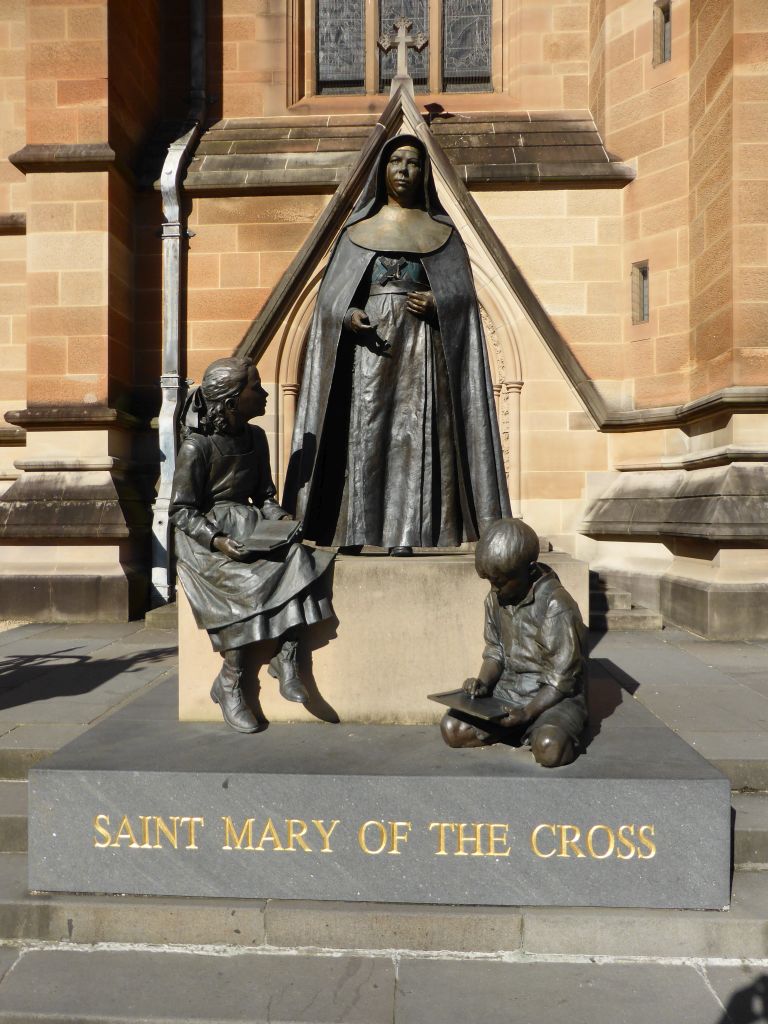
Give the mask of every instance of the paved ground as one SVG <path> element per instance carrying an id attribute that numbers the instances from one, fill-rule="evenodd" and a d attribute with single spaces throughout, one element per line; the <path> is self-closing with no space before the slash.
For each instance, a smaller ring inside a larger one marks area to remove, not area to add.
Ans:
<path id="1" fill-rule="evenodd" d="M 45 746 L 55 750 L 116 708 L 130 701 L 137 693 L 176 671 L 175 635 L 171 631 L 147 629 L 140 623 L 53 626 L 38 624 L 16 626 L 0 632 L 0 768 L 3 749 Z M 623 686 L 706 757 L 714 762 L 751 759 L 768 761 L 768 641 L 726 643 L 705 640 L 679 629 L 667 628 L 661 631 L 592 634 L 592 659 L 617 678 Z"/>
<path id="2" fill-rule="evenodd" d="M 739 966 L 456 961 L 354 956 L 301 958 L 279 955 L 153 952 L 138 950 L 45 951 L 31 950 L 18 960 L 0 984 L 0 1021 L 186 1022 L 248 1022 L 252 1024 L 336 1024 L 466 1024 L 473 1021 L 495 1024 L 638 1024 L 654 1020 L 666 1024 L 744 1024 L 766 1020 L 767 977 L 761 968 Z"/>
<path id="3" fill-rule="evenodd" d="M 485 1024 L 602 1024 L 648 1024 L 754 1024 L 768 1021 L 768 960 L 712 958 L 703 946 L 690 955 L 663 958 L 678 916 L 671 913 L 656 945 L 646 940 L 642 957 L 582 957 L 571 943 L 562 955 L 491 952 L 455 955 L 437 951 L 345 950 L 178 945 L 143 945 L 141 900 L 130 900 L 132 942 L 122 946 L 101 942 L 96 926 L 89 944 L 0 939 L 0 1021 L 115 1022 L 347 1022 L 421 1024 L 481 1021 Z M 176 671 L 174 634 L 138 625 L 24 626 L 0 631 L 0 778 L 19 778 L 2 771 L 62 745 L 107 714 Z M 702 753 L 726 769 L 737 788 L 768 789 L 768 643 L 713 643 L 675 629 L 649 633 L 610 633 L 594 638 L 593 659 Z M 742 875 L 748 904 L 765 902 L 768 872 Z M 176 928 L 174 942 L 186 934 L 195 942 L 195 925 L 211 908 L 187 900 L 188 925 Z M 652 925 L 642 914 L 612 912 L 627 935 Z M 23 782 L 7 782 L 9 814 L 23 815 Z M 762 827 L 763 795 L 736 796 L 750 816 Z M 568 912 L 568 928 L 590 926 L 588 912 Z M 8 912 L 0 906 L 0 936 L 7 935 Z M 147 901 L 145 936 L 158 903 Z M 23 852 L 5 854 L 22 866 Z M 52 914 L 47 903 L 37 913 Z"/>

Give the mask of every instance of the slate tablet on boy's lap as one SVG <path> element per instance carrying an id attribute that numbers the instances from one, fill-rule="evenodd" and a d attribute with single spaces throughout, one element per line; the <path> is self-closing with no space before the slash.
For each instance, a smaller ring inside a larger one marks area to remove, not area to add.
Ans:
<path id="1" fill-rule="evenodd" d="M 432 700 L 464 714 L 488 721 L 498 720 L 506 716 L 509 712 L 508 706 L 501 701 L 493 697 L 482 697 L 472 698 L 462 689 L 428 695 L 428 699 Z"/>

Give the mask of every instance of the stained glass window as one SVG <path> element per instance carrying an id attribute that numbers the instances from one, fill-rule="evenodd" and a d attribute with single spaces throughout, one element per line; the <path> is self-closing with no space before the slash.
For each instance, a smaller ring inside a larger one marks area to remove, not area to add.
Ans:
<path id="1" fill-rule="evenodd" d="M 447 91 L 488 91 L 491 87 L 491 0 L 443 0 L 443 42 L 442 65 L 443 88 Z"/>
<path id="2" fill-rule="evenodd" d="M 333 94 L 346 93 L 359 93 L 364 91 L 365 55 L 364 0 L 317 0 L 317 88 L 319 93 Z"/>
<path id="3" fill-rule="evenodd" d="M 404 16 L 413 22 L 410 33 L 429 32 L 429 23 L 428 0 L 381 0 L 380 4 L 379 35 L 394 35 L 394 21 Z M 426 92 L 428 79 L 429 44 L 419 52 L 412 48 L 408 49 L 408 69 L 414 83 L 415 91 Z M 387 53 L 380 51 L 380 91 L 388 91 L 391 81 L 397 66 L 397 52 L 394 48 Z"/>

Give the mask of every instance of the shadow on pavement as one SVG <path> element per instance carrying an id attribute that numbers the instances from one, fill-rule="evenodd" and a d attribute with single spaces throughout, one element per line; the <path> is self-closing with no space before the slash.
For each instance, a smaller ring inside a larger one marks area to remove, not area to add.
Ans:
<path id="1" fill-rule="evenodd" d="M 613 678 L 622 689 L 627 691 L 631 695 L 635 695 L 641 684 L 637 680 L 622 669 L 611 660 L 606 658 L 595 658 L 590 660 L 590 672 L 594 673 L 597 671 L 602 670 Z"/>
<path id="2" fill-rule="evenodd" d="M 157 648 L 149 650 L 138 650 L 127 655 L 110 658 L 77 653 L 77 648 L 62 648 L 41 654 L 27 655 L 21 654 L 7 655 L 0 660 L 0 711 L 51 698 L 75 696 L 91 693 L 121 675 L 130 676 L 160 663 L 176 653 L 175 647 Z M 152 673 L 147 673 L 145 682 L 150 682 L 153 677 Z"/>
<path id="3" fill-rule="evenodd" d="M 733 993 L 728 1000 L 725 1010 L 717 1024 L 768 1024 L 768 975 L 762 975 L 751 984 Z"/>

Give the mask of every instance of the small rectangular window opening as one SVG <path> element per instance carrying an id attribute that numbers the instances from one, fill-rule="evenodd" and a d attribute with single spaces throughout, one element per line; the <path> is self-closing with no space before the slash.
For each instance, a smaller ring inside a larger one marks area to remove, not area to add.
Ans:
<path id="1" fill-rule="evenodd" d="M 654 43 L 653 64 L 657 65 L 667 62 L 671 59 L 671 0 L 655 0 L 653 11 L 653 31 Z"/>
<path id="2" fill-rule="evenodd" d="M 644 261 L 633 265 L 631 278 L 632 296 L 632 324 L 648 323 L 649 319 L 649 269 L 648 262 Z"/>

